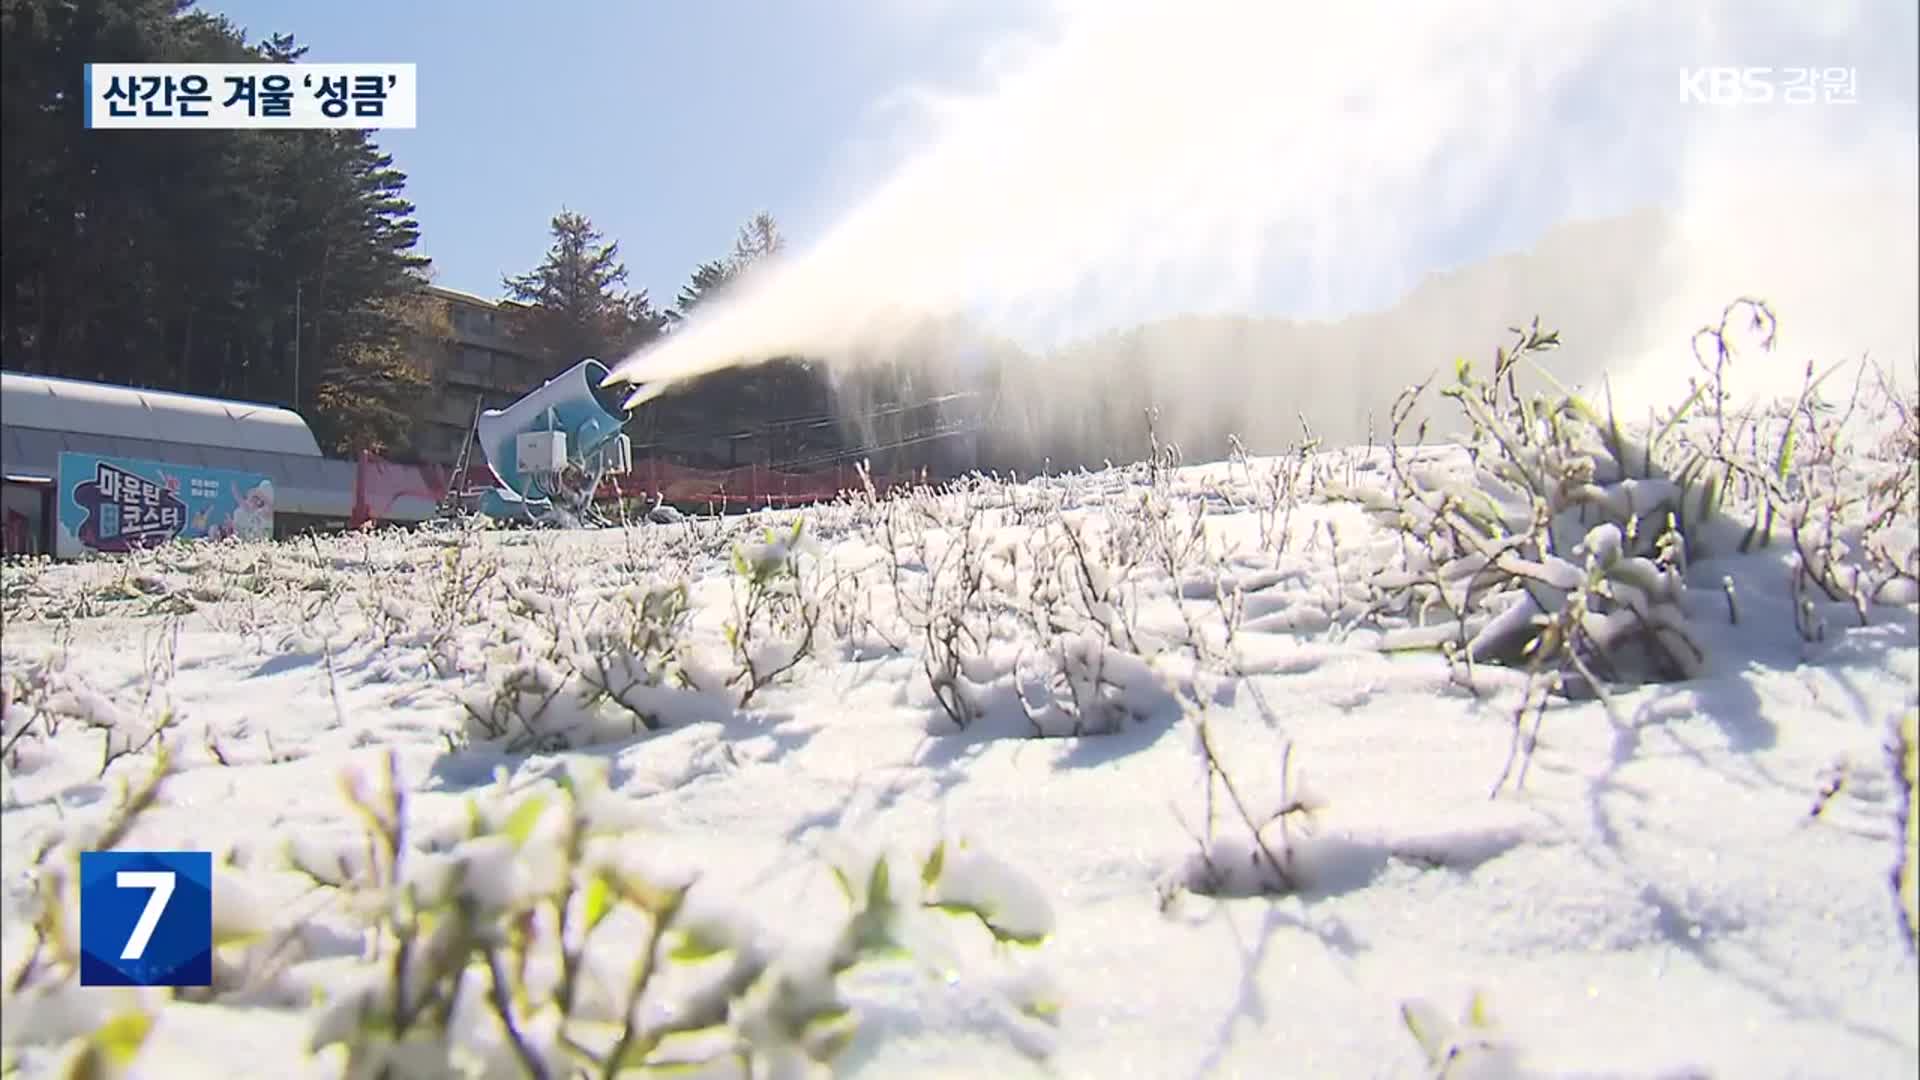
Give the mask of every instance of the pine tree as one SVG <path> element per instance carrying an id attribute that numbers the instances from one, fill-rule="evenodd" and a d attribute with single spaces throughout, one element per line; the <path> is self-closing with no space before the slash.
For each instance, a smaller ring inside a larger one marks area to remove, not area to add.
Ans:
<path id="1" fill-rule="evenodd" d="M 757 263 L 780 254 L 785 249 L 785 238 L 772 214 L 762 210 L 739 229 L 731 260 L 731 268 L 736 273 L 742 272 Z"/>
<path id="2" fill-rule="evenodd" d="M 723 260 L 703 263 L 694 272 L 688 284 L 681 288 L 669 318 L 676 322 L 685 320 L 702 303 L 721 293 L 734 277 L 734 269 L 731 263 Z"/>
<path id="3" fill-rule="evenodd" d="M 308 236 L 322 241 L 298 284 L 300 321 L 294 332 L 301 334 L 300 400 L 304 403 L 316 397 L 329 373 L 350 370 L 370 356 L 396 352 L 407 338 L 407 299 L 417 291 L 426 260 L 409 253 L 419 238 L 410 203 L 399 195 L 405 177 L 392 167 L 392 159 L 357 131 L 317 132 L 290 163 L 294 169 L 312 167 L 334 190 L 321 195 L 318 207 L 319 228 Z M 343 435 L 321 414 L 318 435 L 344 449 Z"/>
<path id="4" fill-rule="evenodd" d="M 527 274 L 502 279 L 509 298 L 529 306 L 513 331 L 558 369 L 590 356 L 611 363 L 659 335 L 665 322 L 643 289 L 629 293 L 620 288 L 627 280 L 627 270 L 619 259 L 617 242 L 606 240 L 584 215 L 564 209 L 551 220 L 553 242 L 541 265 Z"/>
<path id="5" fill-rule="evenodd" d="M 677 322 L 688 318 L 699 305 L 721 294 L 749 270 L 784 251 L 785 239 L 774 216 L 762 210 L 739 228 L 731 255 L 725 259 L 702 263 L 694 272 L 688 284 L 682 287 L 669 318 Z"/>
<path id="6" fill-rule="evenodd" d="M 644 288 L 629 295 L 627 299 L 627 321 L 629 328 L 629 335 L 622 352 L 629 353 L 660 337 L 666 330 L 669 324 L 669 315 L 655 308 Z"/>
<path id="7" fill-rule="evenodd" d="M 356 351 L 391 343 L 397 327 L 386 313 L 391 301 L 416 289 L 425 261 L 413 251 L 419 236 L 401 174 L 364 131 L 184 131 L 162 136 L 147 132 L 87 131 L 82 118 L 84 62 L 292 62 L 306 51 L 286 34 L 253 45 L 226 19 L 193 11 L 185 0 L 6 0 L 0 7 L 0 340 L 9 368 L 306 407 L 315 403 L 325 372 L 342 368 Z M 332 421 L 315 423 L 323 445 L 336 446 Z"/>
<path id="8" fill-rule="evenodd" d="M 315 392 L 314 418 L 337 454 L 352 456 L 364 451 L 390 458 L 410 458 L 413 420 L 420 402 L 434 389 L 431 375 L 409 355 L 409 345 L 424 341 L 443 344 L 452 341 L 453 331 L 447 311 L 417 291 L 384 303 L 377 314 L 396 332 L 360 338 L 344 348 L 338 363 L 320 373 Z"/>

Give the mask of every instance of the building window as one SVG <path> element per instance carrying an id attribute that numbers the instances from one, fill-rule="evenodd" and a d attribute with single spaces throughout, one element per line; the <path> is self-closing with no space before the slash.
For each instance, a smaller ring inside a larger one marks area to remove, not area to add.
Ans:
<path id="1" fill-rule="evenodd" d="M 460 356 L 460 368 L 464 373 L 486 379 L 491 379 L 493 368 L 487 349 L 472 346 L 462 346 Z"/>
<path id="2" fill-rule="evenodd" d="M 494 333 L 496 325 L 495 312 L 489 309 L 464 304 L 453 307 L 453 323 L 457 331 L 478 335 L 485 335 Z"/>

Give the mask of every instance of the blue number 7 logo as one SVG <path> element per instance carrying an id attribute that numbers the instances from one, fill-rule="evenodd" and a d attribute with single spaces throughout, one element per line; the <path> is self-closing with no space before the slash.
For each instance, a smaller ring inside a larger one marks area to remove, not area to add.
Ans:
<path id="1" fill-rule="evenodd" d="M 81 853 L 81 984 L 89 986 L 121 985 L 210 986 L 212 953 L 211 856 L 206 852 L 112 852 Z"/>

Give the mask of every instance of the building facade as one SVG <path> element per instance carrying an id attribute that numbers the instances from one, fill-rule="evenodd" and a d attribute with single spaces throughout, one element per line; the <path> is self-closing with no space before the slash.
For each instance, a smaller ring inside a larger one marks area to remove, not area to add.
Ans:
<path id="1" fill-rule="evenodd" d="M 85 455 L 151 463 L 180 470 L 223 470 L 263 477 L 274 495 L 273 528 L 277 535 L 345 523 L 354 517 L 360 482 L 357 463 L 324 457 L 308 425 L 297 413 L 271 405 L 218 399 L 7 371 L 0 374 L 0 492 L 5 554 L 49 554 L 55 550 L 62 494 L 59 488 L 62 455 Z M 418 521 L 432 514 L 438 496 L 414 493 L 429 487 L 418 475 L 405 478 L 408 495 L 383 502 L 380 521 Z"/>
<path id="2" fill-rule="evenodd" d="M 502 408 L 517 400 L 554 373 L 510 333 L 511 321 L 524 306 L 508 301 L 496 301 L 438 286 L 425 286 L 424 295 L 444 316 L 445 339 L 421 338 L 410 345 L 409 354 L 420 371 L 432 380 L 434 390 L 416 413 L 413 437 L 414 451 L 422 462 L 451 466 L 456 463 L 469 440 L 476 408 Z M 470 460 L 481 461 L 476 447 Z"/>

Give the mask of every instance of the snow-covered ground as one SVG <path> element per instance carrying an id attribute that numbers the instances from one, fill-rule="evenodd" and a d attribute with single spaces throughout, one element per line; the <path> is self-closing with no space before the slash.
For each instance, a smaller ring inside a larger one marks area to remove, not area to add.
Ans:
<path id="1" fill-rule="evenodd" d="M 640 1006 L 653 1025 L 693 1011 L 701 971 L 773 954 L 813 1001 L 825 943 L 848 918 L 833 866 L 865 900 L 883 849 L 897 914 L 859 924 L 907 948 L 846 969 L 838 984 L 859 1025 L 837 1068 L 870 1076 L 1370 1076 L 1432 1073 L 1422 1042 L 1476 1044 L 1451 1075 L 1906 1076 L 1920 1075 L 1920 983 L 1893 892 L 1904 792 L 1887 745 L 1895 722 L 1920 702 L 1915 598 L 1896 581 L 1867 612 L 1795 590 L 1790 545 L 1694 560 L 1680 604 L 1706 658 L 1694 677 L 1551 700 L 1522 784 L 1506 776 L 1525 671 L 1382 646 L 1381 577 L 1404 564 L 1410 538 L 1336 493 L 1385 485 L 1384 456 L 1357 451 L 1156 471 L 1144 467 L 736 519 L 585 533 L 454 531 L 186 549 L 126 560 L 7 570 L 4 838 L 8 978 L 29 956 L 35 855 L 49 836 L 80 846 L 169 743 L 172 772 L 119 847 L 215 851 L 220 997 L 212 1004 L 81 987 L 41 969 L 3 1010 L 8 1054 L 35 1073 L 115 1014 L 151 1009 L 152 1032 L 98 1043 L 135 1049 L 139 1075 L 334 1075 L 342 1051 L 308 1055 L 316 1030 L 356 1028 L 338 1004 L 391 975 L 365 926 L 401 906 L 329 888 L 383 859 L 348 791 L 377 807 L 386 754 L 396 762 L 407 821 L 410 881 L 462 864 L 482 907 L 511 907 L 555 877 L 569 816 L 557 779 L 603 773 L 613 795 L 579 796 L 610 833 L 582 865 L 643 867 L 654 883 L 690 881 L 679 982 L 651 983 Z M 637 908 L 605 920 L 576 948 L 610 1020 L 650 932 Z M 448 1026 L 503 1075 L 516 1075 L 477 960 Z M 514 1009 L 533 1057 L 549 1054 L 553 1021 L 532 974 Z M 778 1009 L 745 996 L 725 1015 L 766 1047 Z M 589 678 L 626 702 L 580 703 Z M 1488 1023 L 1448 1030 L 1478 999 Z"/>

